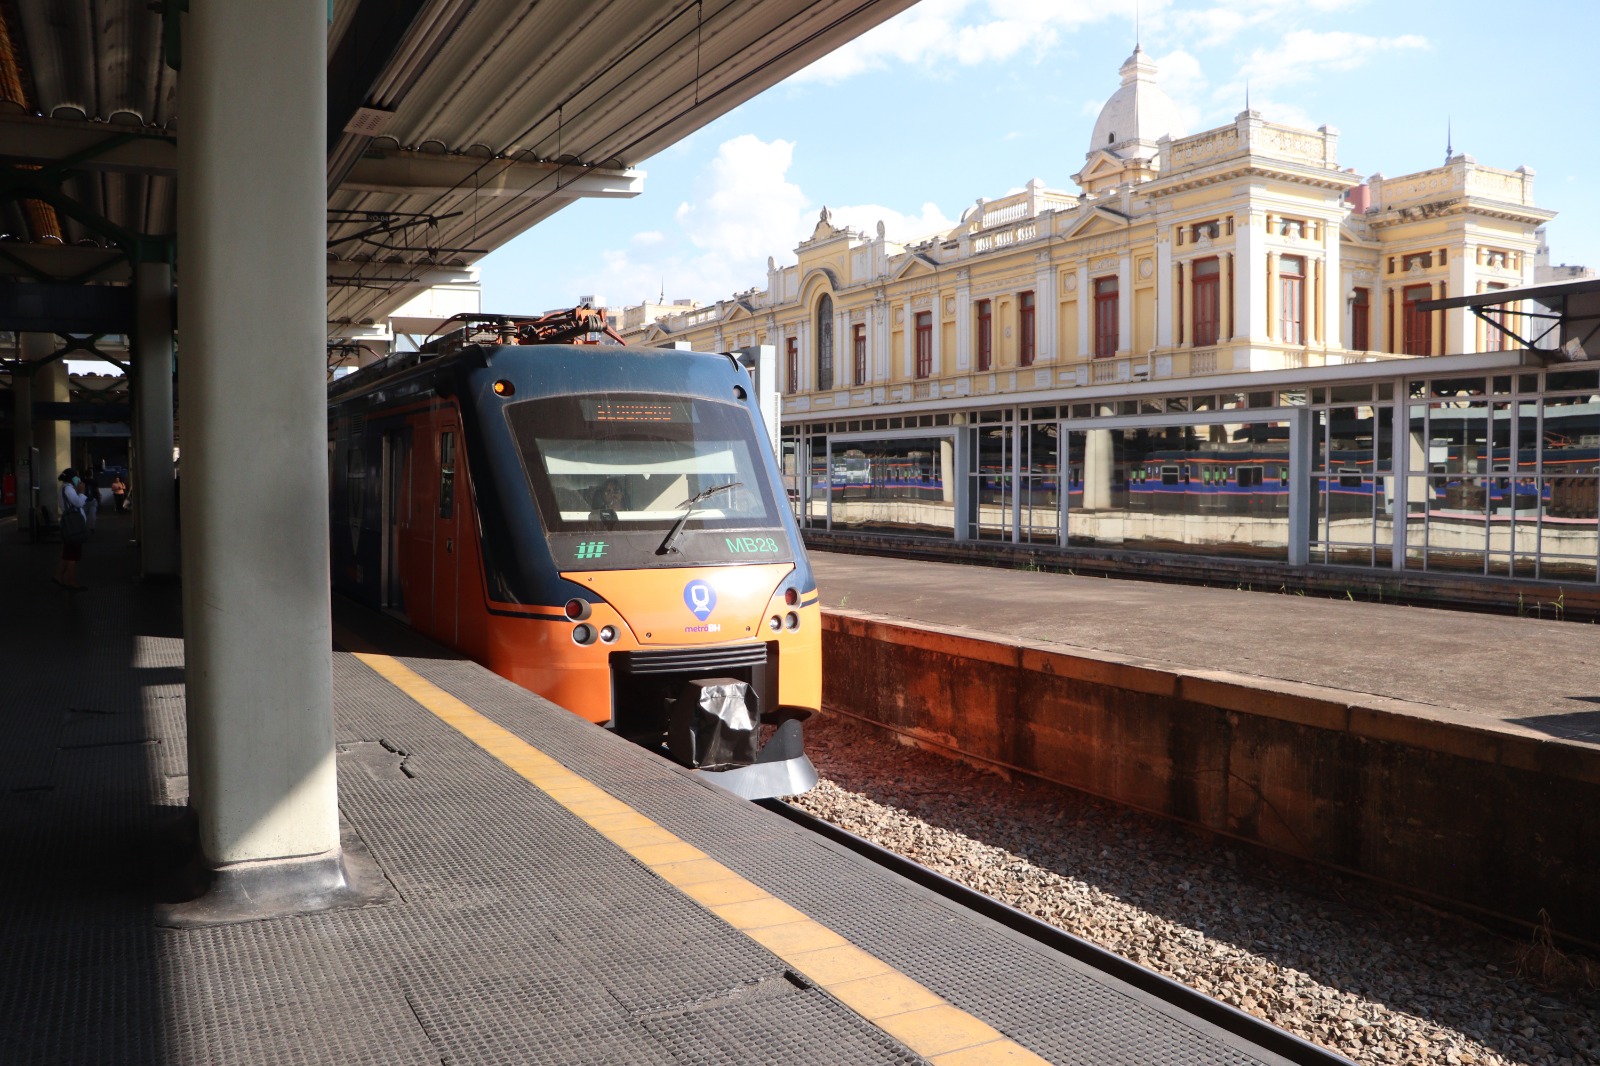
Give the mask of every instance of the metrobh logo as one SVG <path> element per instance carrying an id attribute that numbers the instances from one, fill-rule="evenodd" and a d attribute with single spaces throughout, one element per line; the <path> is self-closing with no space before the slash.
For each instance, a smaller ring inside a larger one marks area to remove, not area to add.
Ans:
<path id="1" fill-rule="evenodd" d="M 704 622 L 715 608 L 717 598 L 714 590 L 705 580 L 695 579 L 685 586 L 683 595 L 685 603 L 698 620 Z"/>

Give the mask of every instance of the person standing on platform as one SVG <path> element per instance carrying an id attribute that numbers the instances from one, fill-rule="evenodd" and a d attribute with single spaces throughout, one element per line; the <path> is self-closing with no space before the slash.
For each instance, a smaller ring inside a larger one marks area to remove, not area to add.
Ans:
<path id="1" fill-rule="evenodd" d="M 83 484 L 75 469 L 68 466 L 59 477 L 61 487 L 58 496 L 62 545 L 61 558 L 53 579 L 61 587 L 77 592 L 86 588 L 78 582 L 77 567 L 82 555 L 82 547 L 88 536 L 87 497 L 82 491 Z"/>
<path id="2" fill-rule="evenodd" d="M 114 513 L 125 513 L 127 504 L 127 486 L 121 475 L 113 473 L 111 484 L 111 489 L 113 496 Z"/>

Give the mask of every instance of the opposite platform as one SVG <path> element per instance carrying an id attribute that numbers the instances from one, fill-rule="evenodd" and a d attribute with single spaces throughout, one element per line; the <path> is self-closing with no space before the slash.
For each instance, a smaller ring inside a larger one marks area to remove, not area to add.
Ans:
<path id="1" fill-rule="evenodd" d="M 1461 906 L 1531 925 L 1552 923 L 1557 935 L 1600 944 L 1593 888 L 1600 874 L 1600 634 L 1595 625 L 885 558 L 813 553 L 824 609 L 825 703 L 936 747 L 1041 777 L 1286 853 L 1364 874 Z"/>
<path id="2" fill-rule="evenodd" d="M 587 724 L 473 665 L 392 631 L 366 611 L 336 611 L 339 639 L 366 651 L 334 655 L 340 797 L 346 835 L 371 855 L 391 890 L 387 901 L 361 908 L 203 928 L 161 927 L 155 909 L 175 862 L 186 791 L 182 636 L 176 589 L 134 583 L 125 529 L 105 524 L 85 555 L 86 593 L 68 593 L 48 583 L 55 549 L 0 539 L 0 579 L 15 596 L 0 625 L 8 744 L 0 748 L 0 952 L 0 1044 L 10 1062 L 906 1063 L 911 1062 L 1254 1063 L 1280 1060 L 902 881 Z"/>

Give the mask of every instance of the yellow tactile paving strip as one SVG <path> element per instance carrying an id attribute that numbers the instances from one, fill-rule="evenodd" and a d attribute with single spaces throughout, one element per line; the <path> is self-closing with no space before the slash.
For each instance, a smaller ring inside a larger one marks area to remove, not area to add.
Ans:
<path id="1" fill-rule="evenodd" d="M 389 682 L 512 769 L 690 898 L 782 959 L 790 967 L 936 1066 L 988 1066 L 992 1064 L 1038 1064 L 1047 1062 L 791 906 L 774 897 L 387 655 L 356 652 L 355 656 Z"/>

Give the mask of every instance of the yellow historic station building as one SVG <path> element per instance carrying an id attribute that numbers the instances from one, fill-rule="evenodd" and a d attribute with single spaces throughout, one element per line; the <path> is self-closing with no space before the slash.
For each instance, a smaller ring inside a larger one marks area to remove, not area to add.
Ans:
<path id="1" fill-rule="evenodd" d="M 1594 582 L 1596 465 L 1545 466 L 1552 426 L 1563 440 L 1600 445 L 1600 385 L 1593 370 L 1527 368 L 1496 327 L 1537 309 L 1517 302 L 1486 316 L 1454 299 L 1533 285 L 1541 228 L 1554 214 L 1534 206 L 1532 171 L 1489 168 L 1462 154 L 1420 174 L 1363 176 L 1338 164 L 1336 131 L 1275 125 L 1248 109 L 1228 125 L 1184 136 L 1176 107 L 1156 83 L 1156 65 L 1136 47 L 1093 129 L 1075 194 L 1031 181 L 1022 191 L 975 204 L 952 230 L 908 242 L 836 226 L 825 208 L 792 267 L 769 262 L 765 288 L 636 327 L 630 340 L 721 350 L 771 345 L 783 394 L 784 456 L 803 521 L 818 529 L 1242 556 L 1302 564 L 1348 564 Z M 1563 409 L 1542 421 L 1552 391 Z M 1493 454 L 1497 435 L 1510 449 L 1503 462 Z"/>

